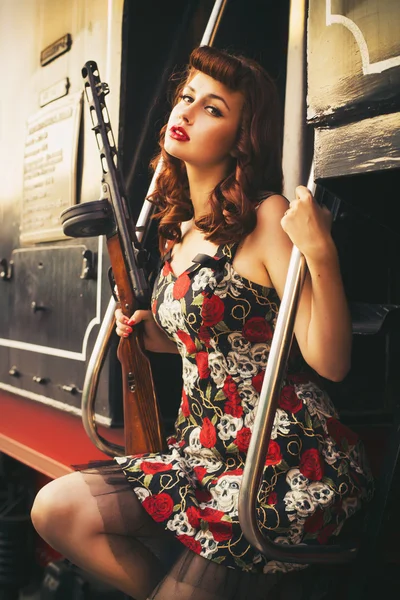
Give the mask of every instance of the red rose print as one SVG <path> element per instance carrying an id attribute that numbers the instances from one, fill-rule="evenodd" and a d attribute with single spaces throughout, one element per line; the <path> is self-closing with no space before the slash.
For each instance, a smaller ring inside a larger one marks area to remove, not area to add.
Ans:
<path id="1" fill-rule="evenodd" d="M 318 508 L 313 515 L 307 518 L 304 524 L 304 529 L 305 533 L 314 533 L 321 530 L 324 525 L 324 512 Z"/>
<path id="2" fill-rule="evenodd" d="M 274 440 L 270 440 L 268 448 L 268 451 L 265 464 L 266 466 L 275 465 L 279 464 L 282 460 L 282 455 L 280 447 L 278 443 Z"/>
<path id="3" fill-rule="evenodd" d="M 301 457 L 299 468 L 300 472 L 306 477 L 311 480 L 316 481 L 321 480 L 323 476 L 324 472 L 324 464 L 321 456 L 317 449 L 313 448 L 304 451 Z"/>
<path id="4" fill-rule="evenodd" d="M 181 330 L 178 330 L 176 334 L 185 346 L 188 353 L 189 354 L 194 354 L 198 351 L 194 342 L 191 338 L 189 334 Z"/>
<path id="5" fill-rule="evenodd" d="M 142 504 L 145 509 L 152 517 L 156 522 L 161 522 L 165 520 L 170 517 L 173 511 L 174 503 L 172 499 L 168 494 L 164 493 L 160 493 L 145 498 Z"/>
<path id="6" fill-rule="evenodd" d="M 246 321 L 242 330 L 242 334 L 248 341 L 253 342 L 265 342 L 272 339 L 272 330 L 270 324 L 262 317 L 253 317 Z"/>
<path id="7" fill-rule="evenodd" d="M 217 523 L 211 522 L 209 524 L 209 529 L 212 534 L 214 538 L 217 542 L 221 542 L 229 540 L 232 536 L 232 526 L 231 522 L 225 521 L 221 521 Z"/>
<path id="8" fill-rule="evenodd" d="M 217 440 L 216 431 L 214 426 L 211 422 L 209 418 L 205 417 L 203 421 L 203 425 L 202 426 L 199 437 L 201 443 L 204 447 L 211 448 L 215 446 Z"/>
<path id="9" fill-rule="evenodd" d="M 201 482 L 204 477 L 207 474 L 207 470 L 205 469 L 206 468 L 201 466 L 197 466 L 193 468 L 198 481 Z"/>
<path id="10" fill-rule="evenodd" d="M 152 313 L 155 314 L 156 314 L 157 302 L 157 300 L 153 300 L 151 307 Z"/>
<path id="11" fill-rule="evenodd" d="M 255 390 L 259 393 L 261 392 L 262 385 L 264 378 L 265 374 L 265 370 L 262 370 L 256 375 L 252 378 L 252 384 Z"/>
<path id="12" fill-rule="evenodd" d="M 210 370 L 208 366 L 208 353 L 204 351 L 203 351 L 196 353 L 196 363 L 198 368 L 199 374 L 200 379 L 205 379 L 209 377 L 210 375 Z"/>
<path id="13" fill-rule="evenodd" d="M 223 388 L 223 392 L 228 399 L 224 406 L 224 412 L 233 416 L 237 418 L 241 417 L 243 413 L 243 409 L 241 405 L 241 399 L 237 389 L 236 383 L 235 383 L 230 375 L 228 375 L 225 380 Z"/>
<path id="14" fill-rule="evenodd" d="M 177 278 L 173 287 L 173 298 L 176 300 L 183 298 L 186 294 L 190 286 L 190 279 L 186 272 L 184 272 Z"/>
<path id="15" fill-rule="evenodd" d="M 219 542 L 229 540 L 232 536 L 232 525 L 230 522 L 221 520 L 225 512 L 209 508 L 204 509 L 199 511 L 200 515 L 200 518 L 208 523 L 209 529 L 213 535 L 215 540 Z"/>
<path id="16" fill-rule="evenodd" d="M 242 429 L 238 431 L 236 437 L 235 442 L 240 452 L 247 452 L 249 445 L 251 437 L 251 431 L 248 427 L 243 427 Z"/>
<path id="17" fill-rule="evenodd" d="M 162 271 L 162 275 L 165 277 L 168 276 L 169 273 L 172 273 L 172 269 L 169 262 L 167 260 L 164 264 Z"/>
<path id="18" fill-rule="evenodd" d="M 192 551 L 198 554 L 200 554 L 202 550 L 202 548 L 200 542 L 194 539 L 194 537 L 186 535 L 180 535 L 176 538 Z"/>
<path id="19" fill-rule="evenodd" d="M 267 504 L 269 505 L 273 505 L 277 504 L 278 499 L 277 494 L 276 492 L 272 492 L 268 497 L 267 500 Z"/>
<path id="20" fill-rule="evenodd" d="M 344 447 L 343 446 L 343 439 L 347 440 L 348 446 L 353 446 L 357 444 L 359 439 L 357 434 L 350 429 L 335 418 L 329 418 L 327 421 L 327 426 L 329 434 L 335 441 L 340 448 Z"/>
<path id="21" fill-rule="evenodd" d="M 303 407 L 303 403 L 298 397 L 293 386 L 284 386 L 281 391 L 279 402 L 279 407 L 289 412 L 295 413 L 299 411 Z"/>
<path id="22" fill-rule="evenodd" d="M 238 468 L 240 469 L 235 469 L 231 471 L 223 473 L 222 474 L 218 476 L 218 479 L 227 475 L 229 476 L 232 475 L 236 476 L 237 475 L 243 475 L 243 469 Z"/>
<path id="23" fill-rule="evenodd" d="M 327 543 L 335 530 L 338 526 L 336 526 L 338 525 L 333 523 L 328 525 L 321 531 L 320 532 L 317 537 L 318 542 L 323 545 L 327 544 Z"/>
<path id="24" fill-rule="evenodd" d="M 155 463 L 148 461 L 143 461 L 140 466 L 141 470 L 146 474 L 153 474 L 161 472 L 166 471 L 172 468 L 174 466 L 170 463 L 166 464 L 162 463 Z"/>
<path id="25" fill-rule="evenodd" d="M 224 405 L 224 412 L 233 416 L 237 418 L 240 418 L 243 414 L 243 407 L 235 401 L 231 400 L 228 400 Z"/>
<path id="26" fill-rule="evenodd" d="M 201 316 L 203 320 L 203 325 L 207 327 L 213 326 L 220 322 L 223 318 L 225 308 L 224 303 L 219 296 L 213 296 L 209 298 L 205 295 L 201 310 Z"/>
<path id="27" fill-rule="evenodd" d="M 204 508 L 206 509 L 201 509 L 199 510 L 200 514 L 200 518 L 209 523 L 212 522 L 216 523 L 220 522 L 225 513 L 222 511 L 210 508 Z"/>
<path id="28" fill-rule="evenodd" d="M 203 325 L 201 325 L 199 329 L 198 336 L 200 340 L 204 343 L 206 347 L 210 347 L 210 343 L 211 335 L 209 329 Z"/>
<path id="29" fill-rule="evenodd" d="M 195 490 L 195 496 L 199 503 L 205 502 L 209 502 L 212 498 L 211 494 L 207 490 L 201 489 L 199 489 L 199 488 Z"/>
<path id="30" fill-rule="evenodd" d="M 184 390 L 182 390 L 182 398 L 181 409 L 183 414 L 186 418 L 189 416 L 190 412 L 190 410 L 187 396 Z"/>
<path id="31" fill-rule="evenodd" d="M 240 403 L 241 399 L 238 392 L 236 383 L 235 383 L 230 375 L 228 375 L 225 380 L 223 387 L 223 391 L 226 397 L 230 400 L 234 402 Z"/>
<path id="32" fill-rule="evenodd" d="M 200 528 L 200 509 L 194 506 L 190 506 L 187 510 L 186 512 L 190 525 L 196 529 Z"/>

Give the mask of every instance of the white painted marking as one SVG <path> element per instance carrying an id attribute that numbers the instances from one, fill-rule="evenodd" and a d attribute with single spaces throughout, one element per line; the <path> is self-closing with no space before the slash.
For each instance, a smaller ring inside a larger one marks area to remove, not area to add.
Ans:
<path id="1" fill-rule="evenodd" d="M 53 356 L 57 356 L 63 358 L 68 358 L 74 360 L 84 361 L 86 356 L 82 353 L 69 351 L 24 342 L 0 338 L 0 346 L 18 349 Z"/>
<path id="2" fill-rule="evenodd" d="M 353 35 L 359 47 L 362 64 L 363 74 L 366 75 L 377 73 L 381 73 L 383 71 L 400 65 L 400 56 L 393 57 L 380 61 L 374 63 L 370 63 L 369 50 L 365 39 L 359 27 L 355 23 L 355 22 L 341 14 L 332 14 L 331 0 L 326 0 L 326 25 L 329 26 L 336 24 L 344 25 Z"/>

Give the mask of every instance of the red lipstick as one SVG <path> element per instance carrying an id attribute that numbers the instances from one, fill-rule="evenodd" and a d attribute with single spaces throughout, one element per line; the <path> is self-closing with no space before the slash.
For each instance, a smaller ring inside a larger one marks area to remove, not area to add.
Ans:
<path id="1" fill-rule="evenodd" d="M 169 131 L 171 137 L 176 140 L 186 142 L 190 140 L 190 138 L 186 132 L 184 128 L 176 126 L 172 126 Z"/>

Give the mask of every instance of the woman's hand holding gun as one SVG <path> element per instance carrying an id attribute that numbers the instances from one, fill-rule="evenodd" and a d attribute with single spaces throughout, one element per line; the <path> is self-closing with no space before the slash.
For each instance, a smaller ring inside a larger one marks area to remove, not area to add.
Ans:
<path id="1" fill-rule="evenodd" d="M 179 353 L 176 344 L 170 340 L 157 324 L 154 319 L 152 312 L 149 310 L 136 310 L 131 317 L 126 317 L 120 308 L 117 308 L 115 312 L 116 324 L 116 332 L 118 336 L 127 338 L 132 333 L 133 327 L 138 325 L 139 323 L 143 323 L 143 342 L 146 349 L 151 352 Z"/>

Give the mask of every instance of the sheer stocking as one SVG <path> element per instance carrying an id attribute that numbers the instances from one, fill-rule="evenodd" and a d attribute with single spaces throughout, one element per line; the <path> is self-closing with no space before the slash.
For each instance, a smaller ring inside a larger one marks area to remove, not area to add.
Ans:
<path id="1" fill-rule="evenodd" d="M 258 575 L 227 568 L 194 553 L 178 542 L 172 533 L 164 530 L 162 525 L 153 521 L 146 512 L 127 482 L 118 465 L 109 467 L 87 469 L 55 480 L 40 491 L 33 507 L 32 520 L 40 535 L 52 546 L 74 563 L 137 600 L 296 600 L 311 599 L 310 595 L 303 595 L 302 573 Z"/>
<path id="2" fill-rule="evenodd" d="M 104 472 L 88 470 L 71 474 L 53 481 L 39 492 L 32 510 L 32 521 L 41 536 L 51 545 L 75 564 L 138 600 L 144 600 L 166 573 L 169 566 L 163 562 L 167 555 L 171 561 L 181 552 L 181 546 L 172 535 L 165 531 L 147 515 L 136 496 L 128 486 L 124 476 L 111 468 Z"/>

